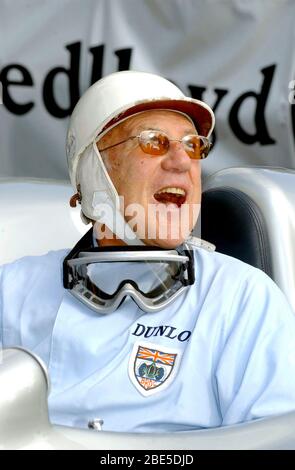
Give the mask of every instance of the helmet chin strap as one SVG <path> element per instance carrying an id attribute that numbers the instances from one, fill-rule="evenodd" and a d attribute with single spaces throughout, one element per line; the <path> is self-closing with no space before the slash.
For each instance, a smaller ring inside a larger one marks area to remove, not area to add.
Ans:
<path id="1" fill-rule="evenodd" d="M 135 234 L 129 225 L 125 220 L 120 210 L 119 202 L 119 198 L 118 194 L 115 201 L 109 195 L 106 190 L 96 190 L 93 195 L 93 214 L 95 218 L 100 224 L 105 225 L 111 230 L 111 232 L 128 245 L 132 245 L 141 246 L 145 244 L 141 240 L 137 238 Z"/>
<path id="2" fill-rule="evenodd" d="M 102 158 L 98 150 L 95 141 L 86 151 L 81 158 L 78 170 L 78 183 L 80 184 L 82 196 L 81 203 L 81 211 L 87 217 L 98 222 L 102 225 L 105 225 L 116 237 L 120 239 L 128 245 L 142 246 L 144 244 L 136 235 L 126 221 L 122 213 L 123 207 L 120 206 L 120 198 L 103 162 Z M 101 233 L 102 238 L 105 233 Z"/>
<path id="3" fill-rule="evenodd" d="M 121 211 L 120 203 L 120 199 L 116 189 L 107 171 L 99 151 L 95 142 L 93 144 L 94 150 L 98 158 L 98 164 L 101 168 L 101 182 L 104 189 L 95 191 L 93 195 L 92 205 L 95 218 L 102 224 L 105 224 L 111 231 L 111 232 L 128 245 L 145 245 L 141 240 L 137 238 L 135 234 L 125 219 Z M 95 213 L 98 208 L 99 214 Z M 123 206 L 121 210 L 125 210 Z M 101 213 L 104 208 L 103 214 Z"/>

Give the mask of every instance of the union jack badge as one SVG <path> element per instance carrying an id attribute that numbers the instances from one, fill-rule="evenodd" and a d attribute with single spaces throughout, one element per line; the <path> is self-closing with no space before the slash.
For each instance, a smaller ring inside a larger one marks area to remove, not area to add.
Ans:
<path id="1" fill-rule="evenodd" d="M 148 396 L 159 391 L 161 391 L 169 386 L 175 376 L 180 361 L 181 351 L 150 343 L 143 343 L 139 344 L 138 342 L 134 344 L 129 363 L 129 375 L 132 382 L 135 386 L 144 396 Z"/>

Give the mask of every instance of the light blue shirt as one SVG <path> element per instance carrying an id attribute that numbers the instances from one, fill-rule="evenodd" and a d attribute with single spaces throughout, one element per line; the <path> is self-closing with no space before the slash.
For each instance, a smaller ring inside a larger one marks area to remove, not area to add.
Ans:
<path id="1" fill-rule="evenodd" d="M 45 362 L 49 370 L 52 386 L 49 401 L 50 419 L 54 423 L 78 427 L 87 427 L 88 421 L 97 418 L 104 419 L 104 431 L 154 432 L 181 431 L 227 425 L 285 412 L 295 409 L 295 318 L 287 301 L 277 286 L 263 272 L 237 260 L 218 253 L 210 253 L 198 248 L 195 252 L 196 282 L 168 308 L 156 313 L 143 313 L 131 299 L 126 299 L 117 311 L 108 315 L 97 314 L 75 299 L 62 285 L 62 261 L 69 250 L 52 251 L 43 256 L 23 258 L 0 268 L 0 337 L 3 347 L 22 346 L 34 352 Z M 150 376 L 143 375 L 148 369 Z"/>

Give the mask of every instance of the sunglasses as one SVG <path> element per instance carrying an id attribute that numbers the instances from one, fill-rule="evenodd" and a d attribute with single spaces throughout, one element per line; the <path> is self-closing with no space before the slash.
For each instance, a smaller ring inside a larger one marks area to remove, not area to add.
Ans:
<path id="1" fill-rule="evenodd" d="M 170 146 L 170 142 L 178 142 L 182 144 L 185 151 L 190 158 L 198 160 L 203 159 L 207 157 L 212 145 L 208 138 L 195 134 L 186 135 L 181 139 L 171 139 L 165 132 L 156 130 L 143 130 L 139 135 L 131 136 L 126 139 L 99 150 L 101 152 L 112 148 L 131 140 L 137 139 L 140 147 L 144 153 L 155 156 L 160 156 L 166 154 L 168 151 Z"/>

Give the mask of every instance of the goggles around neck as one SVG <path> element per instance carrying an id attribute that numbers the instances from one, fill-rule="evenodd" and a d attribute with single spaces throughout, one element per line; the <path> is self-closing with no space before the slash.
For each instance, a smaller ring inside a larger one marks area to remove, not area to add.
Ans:
<path id="1" fill-rule="evenodd" d="M 193 251 L 185 244 L 175 250 L 166 250 L 155 247 L 122 246 L 118 247 L 92 247 L 88 248 L 82 243 L 85 235 L 64 260 L 63 271 L 64 287 L 70 291 L 75 297 L 97 313 L 104 314 L 111 313 L 117 310 L 126 297 L 130 297 L 140 309 L 146 312 L 157 312 L 167 307 L 179 297 L 188 287 L 194 283 L 194 266 Z"/>

